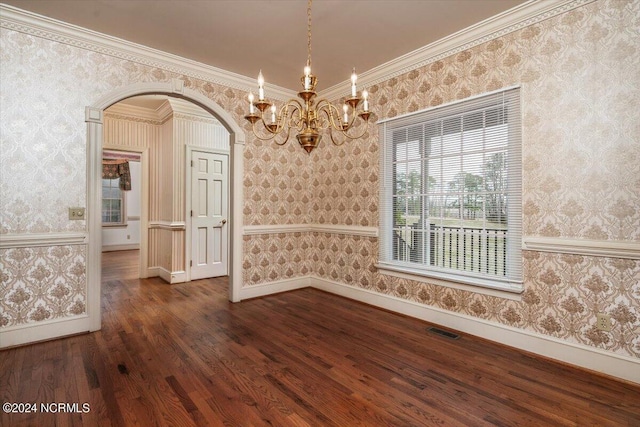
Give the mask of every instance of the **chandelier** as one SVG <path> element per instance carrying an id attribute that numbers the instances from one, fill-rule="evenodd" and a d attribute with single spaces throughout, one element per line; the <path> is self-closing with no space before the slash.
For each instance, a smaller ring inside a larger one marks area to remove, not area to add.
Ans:
<path id="1" fill-rule="evenodd" d="M 291 98 L 278 110 L 276 106 L 265 99 L 264 80 L 261 70 L 258 77 L 258 97 L 257 102 L 252 92 L 248 95 L 249 105 L 249 114 L 244 116 L 252 125 L 252 130 L 255 136 L 262 140 L 273 140 L 279 145 L 283 145 L 287 142 L 292 131 L 297 132 L 296 138 L 302 147 L 309 153 L 317 146 L 321 138 L 321 131 L 328 130 L 332 141 L 336 145 L 341 145 L 346 139 L 336 140 L 334 132 L 349 139 L 356 139 L 362 137 L 366 132 L 366 127 L 359 136 L 348 132 L 354 127 L 355 123 L 368 122 L 371 114 L 368 103 L 368 92 L 363 90 L 360 98 L 357 93 L 355 68 L 351 77 L 351 96 L 346 99 L 341 111 L 326 99 L 316 100 L 316 91 L 317 77 L 311 73 L 311 10 L 312 0 L 308 0 L 307 14 L 308 20 L 308 26 L 307 37 L 308 41 L 307 54 L 307 61 L 301 81 L 302 89 L 297 95 L 300 99 Z M 282 134 L 286 135 L 281 143 L 274 138 Z M 357 108 L 361 101 L 363 105 L 361 111 Z"/>

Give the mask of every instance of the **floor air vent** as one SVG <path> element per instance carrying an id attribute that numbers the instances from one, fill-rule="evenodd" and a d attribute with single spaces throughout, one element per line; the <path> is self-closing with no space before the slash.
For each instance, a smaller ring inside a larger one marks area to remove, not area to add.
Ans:
<path id="1" fill-rule="evenodd" d="M 459 339 L 460 337 L 459 335 L 449 331 L 443 330 L 435 327 L 431 327 L 427 329 L 429 331 L 435 334 L 436 334 L 452 339 Z"/>

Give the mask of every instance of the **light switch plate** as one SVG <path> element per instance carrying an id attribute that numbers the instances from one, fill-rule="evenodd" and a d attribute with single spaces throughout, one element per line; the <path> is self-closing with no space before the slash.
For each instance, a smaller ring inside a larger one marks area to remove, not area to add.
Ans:
<path id="1" fill-rule="evenodd" d="M 84 220 L 85 218 L 85 208 L 83 207 L 73 207 L 69 208 L 69 219 L 72 220 Z"/>

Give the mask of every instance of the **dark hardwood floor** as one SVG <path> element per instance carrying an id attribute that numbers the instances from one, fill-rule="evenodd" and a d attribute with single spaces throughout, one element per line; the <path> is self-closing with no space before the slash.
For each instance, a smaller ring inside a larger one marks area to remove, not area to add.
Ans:
<path id="1" fill-rule="evenodd" d="M 169 285 L 158 279 L 137 279 L 137 252 L 103 253 L 103 329 L 97 332 L 0 351 L 0 390 L 3 402 L 44 403 L 79 403 L 76 413 L 0 414 L 1 426 L 310 426 L 640 426 L 640 387 L 549 361 L 466 335 L 454 340 L 427 331 L 429 324 L 309 288 L 233 304 L 227 302 L 227 278 Z"/>

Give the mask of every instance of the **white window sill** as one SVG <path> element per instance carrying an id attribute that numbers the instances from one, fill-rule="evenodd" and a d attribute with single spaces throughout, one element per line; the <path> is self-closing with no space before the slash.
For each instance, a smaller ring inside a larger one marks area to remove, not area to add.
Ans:
<path id="1" fill-rule="evenodd" d="M 508 299 L 515 300 L 520 300 L 520 295 L 524 290 L 521 282 L 494 280 L 474 277 L 437 271 L 430 271 L 414 268 L 410 266 L 392 264 L 381 262 L 375 265 L 381 274 L 412 280 L 424 283 L 429 283 L 441 286 Z"/>
<path id="2" fill-rule="evenodd" d="M 102 226 L 104 228 L 127 228 L 127 223 L 115 224 L 103 223 Z"/>

